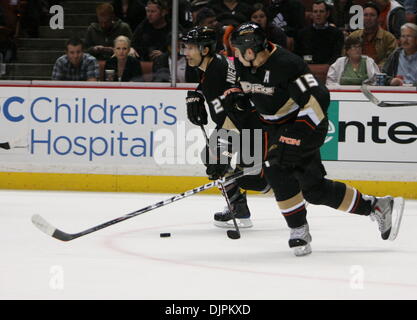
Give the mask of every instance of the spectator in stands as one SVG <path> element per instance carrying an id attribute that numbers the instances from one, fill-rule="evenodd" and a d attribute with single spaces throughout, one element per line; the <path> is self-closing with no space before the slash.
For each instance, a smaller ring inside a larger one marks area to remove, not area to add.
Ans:
<path id="1" fill-rule="evenodd" d="M 99 68 L 97 60 L 89 54 L 83 52 L 83 42 L 77 38 L 72 38 L 66 42 L 66 54 L 57 59 L 53 68 L 52 76 L 52 80 L 79 81 L 97 81 L 99 77 Z"/>
<path id="2" fill-rule="evenodd" d="M 232 14 L 228 12 L 226 12 L 216 15 L 216 18 L 219 23 L 219 25 L 223 28 L 227 26 L 232 25 L 236 26 L 242 23 L 247 21 L 247 18 L 243 15 L 239 13 Z"/>
<path id="3" fill-rule="evenodd" d="M 224 49 L 222 39 L 223 31 L 222 26 L 224 25 L 218 21 L 216 17 L 216 13 L 211 9 L 207 7 L 201 9 L 196 17 L 196 26 L 205 26 L 209 27 L 213 29 L 217 32 L 218 36 L 217 37 L 218 40 L 216 48 L 216 52 L 219 52 Z M 235 15 L 227 14 L 232 16 L 233 18 L 237 16 Z M 224 15 L 222 14 L 219 16 L 221 17 Z"/>
<path id="4" fill-rule="evenodd" d="M 404 6 L 406 13 L 406 19 L 408 22 L 417 23 L 417 18 L 416 20 L 417 14 L 417 1 L 415 0 L 405 0 L 404 2 Z"/>
<path id="5" fill-rule="evenodd" d="M 397 42 L 394 36 L 389 32 L 383 29 L 379 26 L 378 17 L 380 13 L 378 6 L 372 2 L 368 2 L 363 6 L 364 22 L 364 29 L 355 31 L 350 34 L 348 38 L 360 37 L 363 42 L 363 48 L 362 53 L 374 59 L 381 70 L 389 55 L 397 48 Z"/>
<path id="6" fill-rule="evenodd" d="M 39 28 L 41 23 L 42 13 L 42 0 L 32 0 L 30 1 L 18 1 L 19 8 L 21 16 L 20 24 L 23 32 L 24 36 L 27 36 L 31 38 L 35 38 L 39 37 Z"/>
<path id="7" fill-rule="evenodd" d="M 6 21 L 4 11 L 3 13 L 3 9 L 0 5 L 0 26 L 4 26 L 6 25 Z"/>
<path id="8" fill-rule="evenodd" d="M 171 54 L 171 38 L 173 34 L 169 33 L 166 38 L 166 43 L 168 51 L 159 56 L 154 60 L 153 67 L 153 82 L 171 82 L 172 65 Z M 188 66 L 187 62 L 184 56 L 180 54 L 180 49 L 183 41 L 179 40 L 177 50 L 177 83 L 192 82 L 199 82 L 199 76 L 198 69 Z"/>
<path id="9" fill-rule="evenodd" d="M 306 60 L 306 62 L 314 64 L 331 64 L 335 62 L 337 58 L 341 56 L 344 40 L 344 35 L 339 29 L 329 24 L 327 20 L 330 14 L 330 9 L 324 0 L 318 0 L 313 5 L 313 24 L 301 30 L 298 34 L 295 40 L 295 52 Z"/>
<path id="10" fill-rule="evenodd" d="M 114 41 L 118 36 L 123 35 L 131 39 L 132 33 L 128 24 L 123 22 L 114 16 L 114 10 L 112 5 L 108 3 L 103 3 L 97 6 L 96 11 L 98 23 L 91 23 L 87 30 L 85 40 L 85 44 L 87 48 L 87 52 L 94 56 L 99 60 L 108 60 L 113 54 L 113 47 Z M 136 54 L 132 50 L 129 54 Z"/>
<path id="11" fill-rule="evenodd" d="M 349 23 L 351 16 L 349 12 L 350 7 L 354 6 L 353 5 L 353 0 L 335 0 L 333 4 L 334 7 L 332 20 L 336 27 L 337 27 L 342 30 L 349 30 Z"/>
<path id="12" fill-rule="evenodd" d="M 372 79 L 376 73 L 380 72 L 378 67 L 372 58 L 362 55 L 362 42 L 360 38 L 348 38 L 345 42 L 345 48 L 346 56 L 338 58 L 335 63 L 331 65 L 328 71 L 326 85 L 361 85 L 364 80 Z"/>
<path id="13" fill-rule="evenodd" d="M 305 9 L 302 3 L 298 0 L 272 0 L 272 3 L 268 9 L 269 14 L 269 21 L 275 26 L 282 29 L 288 37 L 294 38 L 298 33 L 304 26 L 305 22 Z"/>
<path id="14" fill-rule="evenodd" d="M 201 9 L 197 15 L 196 17 L 195 24 L 197 26 L 206 26 L 215 29 L 217 28 L 219 23 L 218 22 L 216 18 L 216 13 L 211 9 L 207 7 L 206 7 L 202 9 Z"/>
<path id="15" fill-rule="evenodd" d="M 391 55 L 384 66 L 382 71 L 388 75 L 386 83 L 387 85 L 396 86 L 401 86 L 405 84 L 410 84 L 417 85 L 417 25 L 412 23 L 406 23 L 401 28 L 401 35 L 400 39 L 401 43 L 401 48 L 399 48 L 393 53 Z"/>
<path id="16" fill-rule="evenodd" d="M 210 0 L 193 0 L 192 2 L 191 0 L 191 5 L 190 9 L 192 17 L 193 24 L 196 25 L 196 18 L 199 12 L 208 5 L 209 1 Z"/>
<path id="17" fill-rule="evenodd" d="M 404 8 L 401 4 L 394 0 L 375 0 L 380 9 L 379 22 L 381 27 L 385 30 L 391 32 L 399 40 L 401 33 L 401 29 L 400 31 L 401 26 L 407 22 Z"/>
<path id="18" fill-rule="evenodd" d="M 139 24 L 146 18 L 146 14 L 145 7 L 139 0 L 113 0 L 112 4 L 114 9 L 115 16 L 124 22 L 128 24 L 133 32 Z"/>
<path id="19" fill-rule="evenodd" d="M 186 0 L 179 0 L 179 7 L 178 9 L 179 13 L 178 19 L 179 17 L 178 23 L 182 30 L 190 29 L 193 25 L 193 18 L 191 9 L 191 5 L 190 1 Z M 169 17 L 171 17 L 173 12 L 169 12 Z"/>
<path id="20" fill-rule="evenodd" d="M 285 48 L 287 48 L 287 36 L 283 30 L 269 23 L 266 10 L 263 4 L 259 3 L 255 3 L 252 8 L 252 11 L 250 15 L 250 20 L 257 23 L 265 30 L 268 40 Z"/>
<path id="21" fill-rule="evenodd" d="M 114 56 L 106 61 L 105 70 L 114 70 L 114 77 L 113 81 L 129 82 L 130 81 L 143 81 L 142 72 L 139 59 L 129 55 L 131 42 L 130 39 L 124 36 L 120 36 L 115 39 L 114 44 Z"/>
<path id="22" fill-rule="evenodd" d="M 6 19 L 5 15 L 1 6 L 0 7 L 0 63 L 9 63 L 16 58 L 16 45 L 13 38 L 14 30 L 10 29 L 6 24 Z"/>
<path id="23" fill-rule="evenodd" d="M 215 11 L 216 15 L 219 15 L 223 13 L 238 14 L 239 14 L 245 17 L 245 20 L 249 20 L 250 17 L 251 7 L 247 4 L 242 1 L 236 0 L 223 0 L 216 3 L 212 3 L 208 5 Z"/>
<path id="24" fill-rule="evenodd" d="M 167 19 L 168 7 L 165 1 L 161 0 L 148 0 L 146 8 L 146 19 L 138 26 L 133 35 L 132 42 L 132 46 L 138 53 L 141 59 L 145 61 L 150 61 L 161 55 L 162 53 L 167 51 L 166 42 L 166 36 L 171 30 L 171 26 L 168 24 Z"/>

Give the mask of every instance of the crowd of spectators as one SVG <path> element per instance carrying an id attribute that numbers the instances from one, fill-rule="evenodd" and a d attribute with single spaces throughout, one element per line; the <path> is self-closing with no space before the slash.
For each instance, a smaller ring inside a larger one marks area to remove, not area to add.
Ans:
<path id="1" fill-rule="evenodd" d="M 313 72 L 319 66 L 329 69 L 327 83 L 352 84 L 381 72 L 387 73 L 387 85 L 401 85 L 412 82 L 415 67 L 408 68 L 415 61 L 414 42 L 417 35 L 415 28 L 417 9 L 417 0 L 374 0 L 369 2 L 358 0 L 179 0 L 179 32 L 182 33 L 197 25 L 213 27 L 219 34 L 218 53 L 233 55 L 233 51 L 228 42 L 228 37 L 234 26 L 249 20 L 256 22 L 264 29 L 270 41 L 297 54 L 309 64 Z M 115 0 L 98 5 L 96 9 L 97 21 L 92 21 L 85 33 L 85 40 L 82 48 L 84 54 L 96 59 L 101 68 L 113 68 L 116 73 L 115 79 L 121 81 L 144 81 L 143 74 L 151 70 L 152 76 L 147 78 L 148 81 L 170 81 L 171 65 L 171 1 L 163 0 Z M 31 37 L 38 36 L 38 26 L 48 6 L 59 3 L 65 3 L 65 0 L 0 0 L 18 4 L 27 3 L 21 9 L 25 19 L 22 17 L 20 34 Z M 196 81 L 196 72 L 188 68 L 185 60 L 180 53 L 180 48 L 175 48 L 178 53 L 177 74 L 177 82 Z M 1 27 L 7 25 L 0 7 L 0 48 L 3 59 L 13 60 L 13 42 L 7 43 L 12 37 L 5 37 Z M 363 7 L 363 29 L 351 29 L 353 13 L 348 10 L 357 3 Z M 132 76 L 127 76 L 119 67 L 128 68 L 135 62 L 139 66 Z M 128 51 L 125 58 L 120 52 L 121 46 Z M 98 77 L 103 78 L 103 69 Z"/>

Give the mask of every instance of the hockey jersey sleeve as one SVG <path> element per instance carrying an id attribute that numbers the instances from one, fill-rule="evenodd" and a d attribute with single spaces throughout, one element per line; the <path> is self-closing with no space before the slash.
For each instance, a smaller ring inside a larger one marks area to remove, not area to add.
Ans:
<path id="1" fill-rule="evenodd" d="M 328 89 L 323 85 L 318 82 L 318 81 L 310 71 L 306 65 L 300 65 L 299 71 L 294 75 L 289 84 L 289 92 L 292 99 L 301 107 L 294 125 L 301 129 L 305 129 L 309 128 L 313 130 L 325 119 L 327 118 L 327 111 L 330 101 L 330 95 Z"/>

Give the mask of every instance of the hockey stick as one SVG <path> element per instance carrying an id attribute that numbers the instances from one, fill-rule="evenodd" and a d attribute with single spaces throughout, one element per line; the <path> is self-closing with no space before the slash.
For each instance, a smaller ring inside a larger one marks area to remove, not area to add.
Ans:
<path id="1" fill-rule="evenodd" d="M 229 211 L 231 212 L 233 224 L 234 224 L 235 230 L 227 230 L 227 236 L 231 239 L 240 239 L 240 231 L 237 222 L 236 223 L 235 213 L 231 205 L 230 200 L 227 194 L 226 189 L 223 183 L 219 183 L 220 189 L 226 201 Z M 206 141 L 206 145 L 208 150 L 210 150 L 209 141 L 207 134 L 203 125 L 201 123 L 200 126 Z"/>
<path id="2" fill-rule="evenodd" d="M 399 102 L 401 101 L 395 102 L 381 101 L 376 98 L 371 92 L 368 87 L 368 84 L 364 82 L 361 86 L 361 90 L 363 94 L 367 97 L 369 101 L 376 105 L 380 107 L 402 107 L 413 106 L 417 106 L 417 101 L 409 101 Z"/>
<path id="3" fill-rule="evenodd" d="M 235 173 L 227 177 L 222 178 L 187 191 L 167 199 L 148 206 L 104 223 L 98 225 L 77 233 L 71 234 L 61 231 L 53 226 L 38 214 L 32 216 L 32 223 L 40 230 L 50 236 L 62 241 L 70 241 L 75 239 L 97 231 L 115 224 L 153 210 L 201 192 L 223 184 L 225 186 L 230 184 L 239 178 L 247 174 L 258 171 L 264 165 L 268 167 L 270 166 L 270 161 L 266 161 L 255 165 L 251 168 L 246 168 L 246 169 Z"/>

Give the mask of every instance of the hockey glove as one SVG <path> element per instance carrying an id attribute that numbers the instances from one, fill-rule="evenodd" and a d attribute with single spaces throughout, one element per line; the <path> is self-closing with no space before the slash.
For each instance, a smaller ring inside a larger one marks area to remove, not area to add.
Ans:
<path id="1" fill-rule="evenodd" d="M 269 148 L 268 157 L 273 163 L 278 165 L 282 167 L 294 167 L 300 165 L 302 157 L 301 147 L 303 142 L 303 134 L 293 129 L 295 128 L 286 128 L 283 133 L 279 136 L 278 141 Z"/>
<path id="2" fill-rule="evenodd" d="M 207 164 L 207 166 L 206 173 L 210 181 L 211 180 L 216 180 L 224 176 L 229 171 L 230 165 L 228 164 Z"/>
<path id="3" fill-rule="evenodd" d="M 226 90 L 224 94 L 225 96 L 223 104 L 226 111 L 246 111 L 252 108 L 252 104 L 247 94 L 245 94 L 242 90 L 242 89 L 235 87 L 233 87 L 227 90 Z"/>
<path id="4" fill-rule="evenodd" d="M 203 151 L 202 156 L 204 163 L 206 167 L 206 173 L 210 180 L 216 180 L 222 177 L 231 169 L 230 163 L 233 155 L 229 150 L 231 146 L 228 142 L 216 136 L 216 142 L 213 147 L 212 145 L 206 147 Z"/>
<path id="5" fill-rule="evenodd" d="M 208 116 L 204 103 L 204 99 L 203 95 L 196 91 L 188 91 L 186 100 L 187 110 L 187 116 L 191 123 L 198 125 L 205 125 L 209 122 L 207 120 Z"/>

